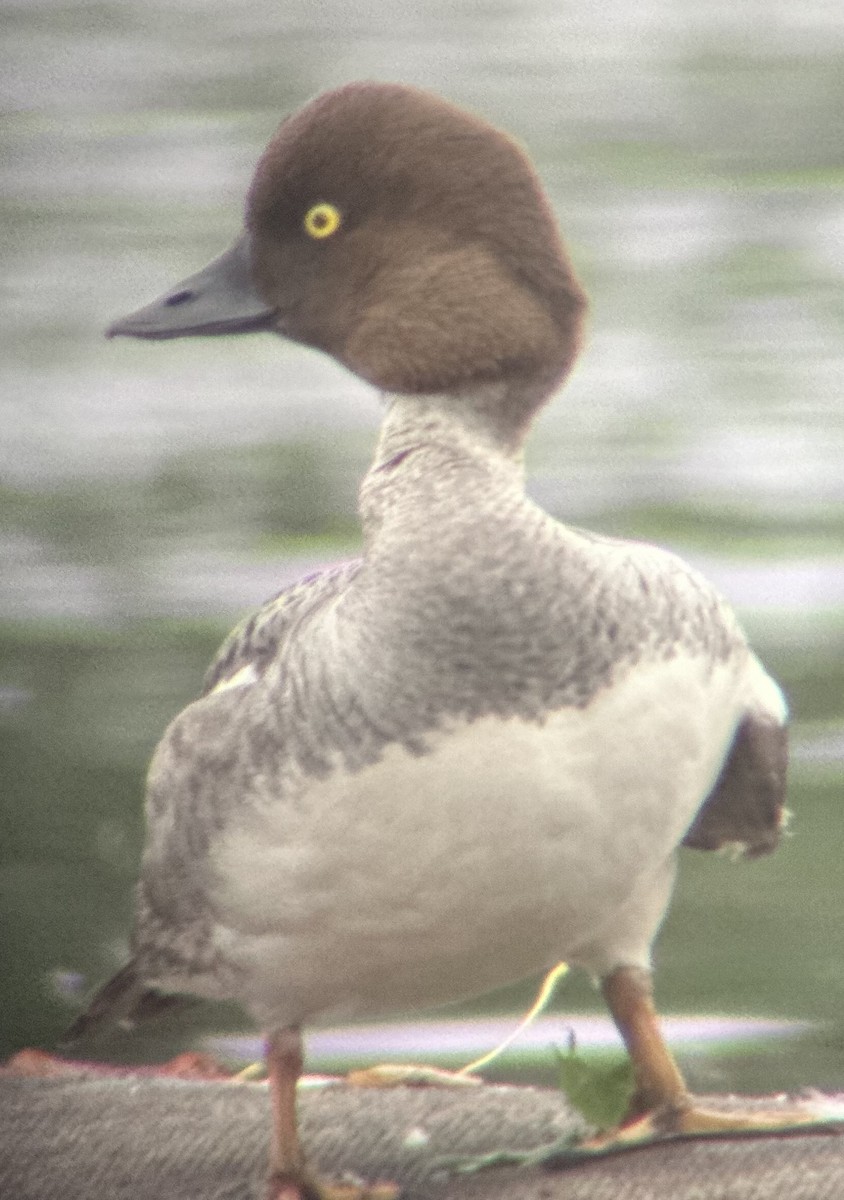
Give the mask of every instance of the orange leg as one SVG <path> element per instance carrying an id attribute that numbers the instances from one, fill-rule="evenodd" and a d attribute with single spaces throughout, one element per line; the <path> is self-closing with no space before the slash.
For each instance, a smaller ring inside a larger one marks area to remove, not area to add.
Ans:
<path id="1" fill-rule="evenodd" d="M 640 968 L 619 967 L 602 981 L 603 996 L 627 1048 L 633 1067 L 636 1088 L 624 1120 L 625 1124 L 641 1115 L 664 1107 L 679 1108 L 688 1103 L 688 1093 L 682 1075 L 662 1036 L 653 999 L 650 973 Z"/>
<path id="2" fill-rule="evenodd" d="M 653 1001 L 650 973 L 640 968 L 620 966 L 610 973 L 602 982 L 603 994 L 628 1050 L 633 1067 L 636 1088 L 625 1117 L 617 1128 L 588 1139 L 575 1150 L 574 1157 L 612 1152 L 643 1145 L 667 1137 L 783 1134 L 819 1130 L 838 1132 L 844 1130 L 844 1112 L 810 1102 L 762 1110 L 720 1111 L 699 1105 L 689 1093 L 679 1069 L 663 1039 Z"/>
<path id="3" fill-rule="evenodd" d="M 269 1037 L 267 1044 L 267 1064 L 272 1116 L 269 1175 L 267 1200 L 317 1200 L 318 1194 L 313 1183 L 307 1176 L 304 1156 L 299 1138 L 296 1102 L 296 1087 L 303 1068 L 303 1056 L 300 1031 L 296 1028 L 285 1028 Z"/>
<path id="4" fill-rule="evenodd" d="M 368 1187 L 354 1183 L 329 1183 L 316 1179 L 308 1169 L 299 1137 L 296 1098 L 296 1086 L 304 1068 L 301 1035 L 297 1027 L 287 1027 L 269 1036 L 267 1047 L 267 1069 L 271 1101 L 272 1122 L 269 1173 L 266 1200 L 395 1200 L 399 1190 L 392 1184 L 378 1184 Z"/>

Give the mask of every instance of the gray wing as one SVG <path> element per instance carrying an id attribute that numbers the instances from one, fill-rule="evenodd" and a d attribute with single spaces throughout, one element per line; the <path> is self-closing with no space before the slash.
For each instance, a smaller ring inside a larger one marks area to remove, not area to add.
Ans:
<path id="1" fill-rule="evenodd" d="M 321 606 L 340 594 L 361 568 L 361 560 L 355 560 L 308 575 L 271 599 L 233 630 L 223 644 L 207 672 L 203 684 L 202 697 L 235 684 L 242 671 L 248 671 L 259 677 L 278 653 L 291 630 L 316 607 Z M 146 984 L 133 958 L 102 986 L 60 1040 L 63 1045 L 82 1039 L 104 1027 L 118 1023 L 130 1027 L 149 1018 L 196 1003 L 196 999 L 183 995 L 165 994 Z M 139 884 L 138 905 L 143 905 L 143 888 Z"/>
<path id="2" fill-rule="evenodd" d="M 344 590 L 361 568 L 363 560 L 352 560 L 311 574 L 280 592 L 242 622 L 229 634 L 205 675 L 201 695 L 205 696 L 232 680 L 243 670 L 250 669 L 259 677 L 274 657 L 291 629 L 317 605 L 322 605 Z"/>
<path id="3" fill-rule="evenodd" d="M 746 856 L 753 857 L 772 852 L 778 844 L 786 819 L 785 798 L 788 751 L 786 727 L 769 718 L 754 714 L 746 717 L 739 726 L 724 765 L 714 787 L 700 808 L 694 821 L 683 840 L 683 845 L 697 849 L 715 850 L 732 845 L 740 846 Z"/>

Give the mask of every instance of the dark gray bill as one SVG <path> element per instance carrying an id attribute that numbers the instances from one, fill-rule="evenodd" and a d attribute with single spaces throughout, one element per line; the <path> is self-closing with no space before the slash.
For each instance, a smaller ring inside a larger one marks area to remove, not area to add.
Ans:
<path id="1" fill-rule="evenodd" d="M 257 293 L 251 275 L 249 236 L 244 234 L 234 245 L 200 271 L 182 282 L 154 302 L 118 320 L 107 329 L 107 337 L 122 336 L 149 339 L 163 339 L 190 336 L 209 336 L 273 329 L 275 313 Z"/>

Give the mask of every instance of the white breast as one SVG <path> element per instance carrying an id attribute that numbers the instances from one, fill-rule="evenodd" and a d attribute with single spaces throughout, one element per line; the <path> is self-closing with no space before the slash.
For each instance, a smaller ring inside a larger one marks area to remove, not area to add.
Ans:
<path id="1" fill-rule="evenodd" d="M 600 972 L 620 961 L 644 963 L 670 894 L 674 853 L 698 806 L 714 783 L 739 718 L 748 704 L 748 663 L 708 667 L 703 661 L 680 655 L 663 663 L 637 666 L 585 708 L 555 711 L 542 725 L 489 717 L 437 734 L 423 757 L 392 744 L 377 763 L 352 775 L 340 770 L 306 785 L 294 803 L 268 802 L 217 845 L 214 856 L 221 890 L 214 898 L 219 948 L 244 976 L 244 1001 L 264 1027 L 330 1014 L 351 1016 L 400 1011 L 460 999 L 521 978 L 565 957 Z"/>

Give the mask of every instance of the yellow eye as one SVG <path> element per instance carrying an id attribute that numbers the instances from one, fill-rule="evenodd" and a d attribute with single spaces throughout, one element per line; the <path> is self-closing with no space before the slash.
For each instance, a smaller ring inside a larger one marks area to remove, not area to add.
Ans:
<path id="1" fill-rule="evenodd" d="M 307 234 L 314 239 L 323 239 L 331 236 L 339 229 L 342 223 L 342 215 L 338 208 L 329 202 L 319 202 L 311 207 L 304 216 L 303 225 Z"/>

